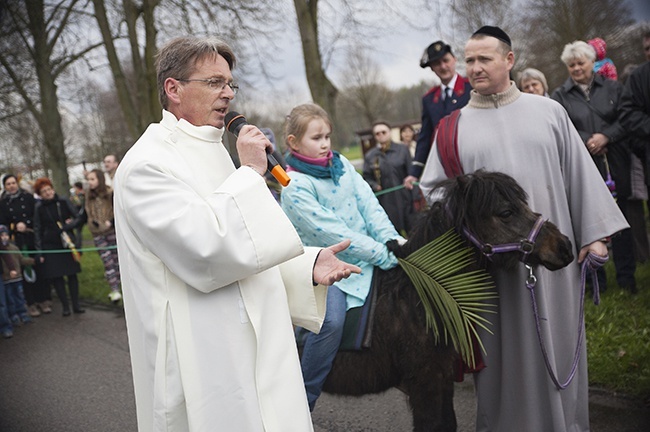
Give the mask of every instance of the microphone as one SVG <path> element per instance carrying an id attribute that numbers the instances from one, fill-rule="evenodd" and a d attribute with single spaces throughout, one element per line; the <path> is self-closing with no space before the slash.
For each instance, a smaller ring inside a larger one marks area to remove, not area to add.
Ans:
<path id="1" fill-rule="evenodd" d="M 270 152 L 270 149 L 266 148 L 266 154 L 268 165 L 268 170 L 281 185 L 286 187 L 289 183 L 291 179 L 283 168 L 279 164 Z M 237 112 L 233 111 L 229 111 L 225 117 L 226 129 L 236 137 L 237 137 L 242 127 L 248 123 L 245 117 Z"/>

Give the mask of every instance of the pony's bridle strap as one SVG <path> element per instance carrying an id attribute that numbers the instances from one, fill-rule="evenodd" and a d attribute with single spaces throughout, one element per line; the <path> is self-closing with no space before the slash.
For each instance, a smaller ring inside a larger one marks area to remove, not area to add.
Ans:
<path id="1" fill-rule="evenodd" d="M 509 243 L 497 245 L 492 245 L 488 243 L 484 243 L 477 238 L 467 227 L 463 226 L 463 233 L 487 258 L 491 258 L 495 253 L 517 252 L 521 253 L 520 261 L 525 262 L 529 254 L 533 251 L 536 239 L 542 227 L 546 221 L 540 214 L 527 237 L 516 243 Z"/>

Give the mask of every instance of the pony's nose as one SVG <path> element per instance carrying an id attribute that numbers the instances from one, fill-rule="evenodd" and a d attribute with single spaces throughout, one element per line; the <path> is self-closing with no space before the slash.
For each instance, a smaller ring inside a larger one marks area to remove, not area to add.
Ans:
<path id="1" fill-rule="evenodd" d="M 568 237 L 561 235 L 561 237 L 556 239 L 554 250 L 549 250 L 548 253 L 540 252 L 540 257 L 542 261 L 542 265 L 551 271 L 560 269 L 570 264 L 574 259 L 572 244 Z"/>
<path id="2" fill-rule="evenodd" d="M 564 240 L 560 249 L 561 253 L 559 255 L 563 261 L 565 266 L 573 262 L 574 258 L 573 251 L 573 247 L 571 242 L 568 237 L 564 236 Z"/>

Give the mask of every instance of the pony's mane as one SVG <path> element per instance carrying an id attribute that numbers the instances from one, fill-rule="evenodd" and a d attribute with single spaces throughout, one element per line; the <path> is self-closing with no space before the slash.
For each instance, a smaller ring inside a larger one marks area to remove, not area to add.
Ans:
<path id="1" fill-rule="evenodd" d="M 525 205 L 527 201 L 527 196 L 524 190 L 509 176 L 501 173 L 479 170 L 474 173 L 460 176 L 440 182 L 431 192 L 431 196 L 438 197 L 426 214 L 420 217 L 409 235 L 409 241 L 396 252 L 401 257 L 405 256 L 421 247 L 450 229 L 455 228 L 459 233 L 464 225 L 474 232 L 478 231 L 484 215 L 494 213 L 494 207 L 498 201 L 494 198 L 500 196 L 516 205 Z"/>
<path id="2" fill-rule="evenodd" d="M 453 221 L 453 225 L 458 229 L 464 225 L 472 231 L 479 231 L 483 216 L 487 214 L 494 214 L 497 203 L 496 197 L 500 197 L 516 206 L 527 205 L 527 196 L 524 190 L 511 177 L 501 173 L 480 170 L 472 174 L 457 177 L 440 183 L 433 192 L 443 196 L 443 201 Z"/>

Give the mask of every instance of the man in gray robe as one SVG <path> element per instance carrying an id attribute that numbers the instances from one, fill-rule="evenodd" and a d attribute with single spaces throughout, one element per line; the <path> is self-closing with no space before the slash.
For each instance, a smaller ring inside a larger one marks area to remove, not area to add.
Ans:
<path id="1" fill-rule="evenodd" d="M 550 366 L 561 383 L 568 378 L 582 327 L 578 329 L 580 305 L 580 263 L 591 252 L 604 257 L 607 253 L 606 245 L 600 240 L 628 226 L 596 169 L 576 130 L 562 107 L 550 99 L 521 93 L 508 77 L 515 61 L 508 35 L 497 27 L 483 27 L 472 36 L 465 47 L 467 74 L 473 89 L 469 104 L 461 110 L 458 129 L 458 153 L 465 174 L 481 169 L 502 172 L 514 177 L 528 194 L 530 207 L 557 225 L 576 247 L 577 261 L 555 272 L 536 267 L 537 284 L 535 289 L 542 331 Z M 493 323 L 493 335 L 479 329 L 487 353 L 484 357 L 487 368 L 474 375 L 477 398 L 477 431 L 580 432 L 589 430 L 587 360 L 585 342 L 580 347 L 578 368 L 568 387 L 562 391 L 556 388 L 547 370 L 538 339 L 530 295 L 524 284 L 528 274 L 523 264 L 518 269 L 494 271 L 498 293 L 498 315 L 486 317 Z M 420 185 L 426 196 L 445 176 L 437 151 L 429 154 Z"/>

